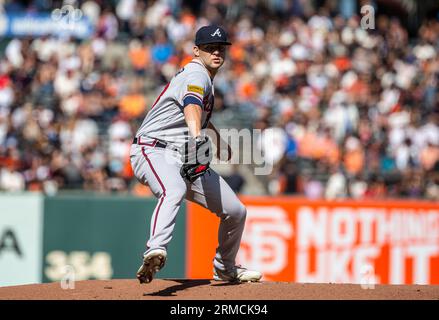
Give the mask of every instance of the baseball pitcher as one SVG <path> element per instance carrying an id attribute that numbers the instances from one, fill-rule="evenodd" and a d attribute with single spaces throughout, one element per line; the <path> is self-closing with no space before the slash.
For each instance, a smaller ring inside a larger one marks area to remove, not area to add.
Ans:
<path id="1" fill-rule="evenodd" d="M 217 215 L 221 219 L 218 234 L 218 245 L 213 262 L 213 279 L 233 282 L 248 281 L 258 281 L 263 275 L 259 272 L 246 269 L 235 265 L 235 259 L 238 252 L 246 218 L 246 208 L 227 184 L 209 165 L 212 158 L 211 143 L 216 141 L 218 158 L 221 151 L 220 145 L 227 148 L 227 160 L 231 159 L 231 149 L 220 137 L 215 127 L 209 122 L 214 104 L 214 90 L 213 79 L 225 60 L 227 47 L 231 44 L 224 29 L 218 26 L 204 26 L 197 31 L 193 51 L 194 59 L 182 68 L 165 87 L 155 101 L 137 132 L 132 145 L 130 157 L 134 174 L 140 182 L 147 184 L 158 199 L 151 221 L 150 235 L 143 258 L 143 263 L 136 275 L 141 283 L 149 283 L 153 278 L 154 274 L 164 266 L 167 256 L 167 247 L 172 238 L 177 213 L 181 204 L 184 199 L 198 203 Z M 216 136 L 212 141 L 203 129 L 210 129 Z"/>

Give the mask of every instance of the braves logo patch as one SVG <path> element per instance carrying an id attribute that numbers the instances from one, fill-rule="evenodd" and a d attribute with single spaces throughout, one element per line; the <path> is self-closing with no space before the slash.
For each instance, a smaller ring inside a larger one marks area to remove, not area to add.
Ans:
<path id="1" fill-rule="evenodd" d="M 187 91 L 193 92 L 197 93 L 201 95 L 204 95 L 204 89 L 201 87 L 194 85 L 188 85 L 187 87 Z"/>

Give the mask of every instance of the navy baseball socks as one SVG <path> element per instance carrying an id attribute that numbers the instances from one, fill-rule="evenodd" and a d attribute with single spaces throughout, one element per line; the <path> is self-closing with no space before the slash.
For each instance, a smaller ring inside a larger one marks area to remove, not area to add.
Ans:
<path id="1" fill-rule="evenodd" d="M 166 262 L 167 254 L 165 250 L 161 249 L 154 249 L 145 254 L 144 256 L 142 265 L 137 272 L 137 278 L 141 284 L 143 283 L 147 283 L 151 282 L 156 272 L 163 268 Z"/>

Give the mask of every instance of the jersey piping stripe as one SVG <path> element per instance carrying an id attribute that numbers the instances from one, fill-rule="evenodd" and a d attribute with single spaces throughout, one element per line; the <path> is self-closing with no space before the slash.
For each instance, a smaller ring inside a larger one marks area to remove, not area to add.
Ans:
<path id="1" fill-rule="evenodd" d="M 144 147 L 142 147 L 142 153 L 144 157 L 148 163 L 152 171 L 160 185 L 162 189 L 162 194 L 160 198 L 159 205 L 158 203 L 157 209 L 155 213 L 155 217 L 154 219 L 152 235 L 156 234 L 155 233 L 156 226 L 157 222 L 157 220 L 161 206 L 165 197 L 166 197 L 166 190 L 160 178 L 156 172 L 150 160 L 146 154 L 144 150 Z"/>
<path id="2" fill-rule="evenodd" d="M 154 107 L 158 102 L 162 96 L 166 91 L 168 88 L 170 84 L 170 81 L 164 88 L 160 94 L 157 98 L 153 105 L 152 105 L 151 109 L 154 108 Z"/>
<path id="3" fill-rule="evenodd" d="M 150 144 L 151 143 L 141 142 L 141 136 L 139 136 L 138 139 L 138 145 L 142 145 L 146 146 L 155 147 L 156 143 L 157 145 L 158 140 L 156 139 Z"/>

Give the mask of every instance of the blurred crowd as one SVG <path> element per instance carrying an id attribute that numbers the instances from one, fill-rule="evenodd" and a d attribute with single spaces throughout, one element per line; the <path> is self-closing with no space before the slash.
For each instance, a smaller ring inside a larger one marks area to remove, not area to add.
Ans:
<path id="1" fill-rule="evenodd" d="M 128 192 L 147 195 L 149 191 L 133 178 L 128 155 L 133 136 L 149 107 L 163 87 L 178 70 L 191 59 L 194 34 L 199 27 L 211 23 L 221 24 L 228 30 L 233 43 L 228 52 L 228 60 L 215 79 L 216 113 L 230 112 L 243 115 L 251 121 L 250 126 L 263 132 L 259 138 L 265 160 L 275 166 L 270 176 L 259 176 L 267 194 L 296 194 L 314 198 L 416 198 L 439 199 L 439 20 L 423 21 L 415 38 L 410 36 L 398 19 L 382 16 L 377 17 L 374 29 L 361 29 L 360 16 L 344 17 L 331 7 L 314 8 L 301 1 L 205 1 L 198 10 L 179 5 L 179 1 L 148 1 L 124 0 L 116 1 L 72 1 L 94 25 L 93 37 L 84 40 L 62 37 L 17 38 L 9 39 L 0 55 L 0 191 L 36 190 L 51 194 L 68 189 L 81 189 L 100 192 Z M 232 179 L 240 192 L 246 184 L 236 171 Z M 26 10 L 46 10 L 35 0 Z M 5 3 L 3 11 L 20 9 Z"/>

